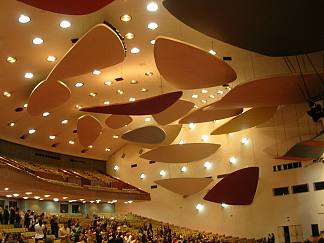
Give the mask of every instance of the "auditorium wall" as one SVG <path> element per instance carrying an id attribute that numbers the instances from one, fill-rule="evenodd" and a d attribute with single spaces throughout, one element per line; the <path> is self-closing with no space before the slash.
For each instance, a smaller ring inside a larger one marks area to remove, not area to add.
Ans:
<path id="1" fill-rule="evenodd" d="M 201 161 L 183 164 L 172 164 L 158 162 L 151 164 L 146 160 L 139 158 L 141 148 L 133 144 L 128 144 L 110 157 L 107 163 L 107 172 L 121 179 L 150 193 L 152 200 L 148 202 L 137 202 L 130 204 L 118 203 L 115 210 L 119 213 L 132 212 L 147 217 L 166 222 L 191 228 L 240 237 L 262 237 L 272 232 L 278 237 L 282 237 L 279 226 L 291 226 L 291 230 L 296 224 L 304 239 L 311 235 L 311 224 L 319 224 L 320 230 L 324 230 L 324 190 L 314 191 L 313 182 L 324 181 L 324 164 L 320 163 L 309 165 L 309 162 L 302 162 L 303 167 L 276 172 L 272 171 L 274 165 L 289 163 L 290 161 L 272 159 L 283 154 L 293 145 L 303 140 L 308 139 L 318 134 L 321 128 L 318 124 L 313 123 L 306 114 L 307 106 L 303 104 L 281 107 L 273 118 L 265 123 L 253 128 L 225 135 L 210 136 L 211 131 L 228 120 L 198 124 L 192 130 L 185 124 L 181 132 L 173 143 L 179 143 L 182 139 L 185 143 L 194 142 L 202 142 L 200 137 L 204 134 L 209 135 L 207 142 L 222 144 L 221 148 L 213 155 Z M 224 209 L 221 205 L 203 200 L 204 195 L 218 182 L 217 175 L 229 173 L 248 166 L 257 166 L 261 169 L 258 187 L 253 203 L 248 206 L 230 206 Z M 159 186 L 155 189 L 151 189 L 151 185 L 155 185 L 154 180 L 179 177 L 209 177 L 213 177 L 213 182 L 200 192 L 185 198 Z M 292 194 L 291 185 L 308 184 L 309 192 Z M 273 188 L 288 186 L 291 194 L 283 196 L 273 196 Z M 234 165 L 227 162 L 232 155 L 238 159 Z M 204 161 L 210 161 L 213 166 L 209 169 L 204 168 Z M 240 143 L 243 136 L 249 139 L 248 145 Z M 199 203 L 204 205 L 203 211 L 198 211 L 195 207 Z M 159 173 L 163 169 L 168 173 L 162 178 Z M 183 166 L 187 166 L 188 170 L 184 173 L 179 170 Z M 140 179 L 141 173 L 145 173 L 145 179 Z M 114 170 L 115 165 L 119 165 L 119 170 Z M 137 167 L 130 166 L 137 163 Z M 143 148 L 144 152 L 149 150 Z"/>

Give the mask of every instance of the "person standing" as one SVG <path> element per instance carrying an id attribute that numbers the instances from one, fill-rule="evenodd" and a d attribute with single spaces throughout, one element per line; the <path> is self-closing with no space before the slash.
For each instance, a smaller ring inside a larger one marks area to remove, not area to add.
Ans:
<path id="1" fill-rule="evenodd" d="M 26 214 L 25 212 L 24 221 L 24 225 L 28 230 L 30 226 L 30 210 L 27 210 Z"/>
<path id="2" fill-rule="evenodd" d="M 3 215 L 4 215 L 4 224 L 8 224 L 9 222 L 9 214 L 8 205 L 6 205 L 5 208 Z"/>
<path id="3" fill-rule="evenodd" d="M 0 224 L 3 224 L 3 209 L 4 208 L 0 207 Z"/>
<path id="4" fill-rule="evenodd" d="M 12 206 L 10 209 L 10 210 L 9 224 L 14 224 L 15 222 L 15 210 Z"/>
<path id="5" fill-rule="evenodd" d="M 35 226 L 35 243 L 37 243 L 39 241 L 44 239 L 45 237 L 44 232 L 45 234 L 45 228 L 46 230 L 44 223 L 43 225 L 42 219 L 39 219 L 37 224 Z"/>

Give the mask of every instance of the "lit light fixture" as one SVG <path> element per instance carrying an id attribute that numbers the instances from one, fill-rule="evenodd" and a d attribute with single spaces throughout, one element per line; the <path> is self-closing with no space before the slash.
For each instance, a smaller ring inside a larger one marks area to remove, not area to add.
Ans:
<path id="1" fill-rule="evenodd" d="M 229 205 L 225 203 L 223 203 L 222 202 L 221 207 L 225 208 L 229 207 Z"/>
<path id="2" fill-rule="evenodd" d="M 165 176 L 166 175 L 166 171 L 165 170 L 161 170 L 159 174 L 161 175 L 159 176 Z"/>
<path id="3" fill-rule="evenodd" d="M 197 209 L 195 210 L 201 211 L 205 208 L 204 207 L 202 204 L 198 203 L 195 208 Z"/>
<path id="4" fill-rule="evenodd" d="M 50 112 L 45 112 L 41 115 L 44 117 L 46 117 L 50 115 Z"/>
<path id="5" fill-rule="evenodd" d="M 110 101 L 104 101 L 104 105 L 109 105 L 110 103 Z"/>
<path id="6" fill-rule="evenodd" d="M 3 95 L 8 98 L 11 97 L 11 93 L 7 92 L 9 91 L 5 91 L 4 90 Z"/>
<path id="7" fill-rule="evenodd" d="M 129 100 L 129 102 L 134 102 L 136 99 L 134 97 L 130 97 Z"/>
<path id="8" fill-rule="evenodd" d="M 23 199 L 26 200 L 29 198 L 25 196 L 24 195 Z"/>
<path id="9" fill-rule="evenodd" d="M 3 189 L 6 191 L 8 191 L 10 189 L 7 187 Z"/>
<path id="10" fill-rule="evenodd" d="M 200 107 L 198 105 L 194 105 L 194 108 L 197 109 Z"/>
<path id="11" fill-rule="evenodd" d="M 16 193 L 11 195 L 15 196 L 13 197 L 17 197 L 21 194 Z"/>
<path id="12" fill-rule="evenodd" d="M 188 124 L 188 126 L 190 129 L 194 129 L 196 126 L 196 124 L 191 122 L 191 123 Z"/>
<path id="13" fill-rule="evenodd" d="M 112 150 L 109 148 L 105 148 L 106 153 L 107 152 L 110 152 Z"/>
<path id="14" fill-rule="evenodd" d="M 93 145 L 89 145 L 88 148 L 91 149 L 93 148 Z"/>
<path id="15" fill-rule="evenodd" d="M 210 93 L 209 98 L 214 99 L 215 97 L 212 93 L 211 95 Z"/>
<path id="16" fill-rule="evenodd" d="M 32 79 L 34 76 L 34 74 L 30 72 L 26 72 L 24 76 L 26 79 Z"/>
<path id="17" fill-rule="evenodd" d="M 151 12 L 154 12 L 158 10 L 158 8 L 159 8 L 157 3 L 153 2 L 149 2 L 147 5 L 147 10 Z"/>
<path id="18" fill-rule="evenodd" d="M 113 135 L 114 140 L 115 139 L 118 139 L 120 137 L 117 135 Z"/>
<path id="19" fill-rule="evenodd" d="M 119 166 L 117 165 L 115 165 L 113 169 L 116 171 L 118 171 L 119 170 Z"/>
<path id="20" fill-rule="evenodd" d="M 180 170 L 183 174 L 184 173 L 187 171 L 187 167 L 186 166 L 182 166 Z"/>
<path id="21" fill-rule="evenodd" d="M 69 140 L 69 144 L 73 145 L 74 144 L 76 143 L 72 140 Z"/>
<path id="22" fill-rule="evenodd" d="M 149 41 L 151 42 L 150 43 L 153 45 L 154 45 L 156 41 L 157 40 L 153 39 Z"/>
<path id="23" fill-rule="evenodd" d="M 89 95 L 89 96 L 94 97 L 98 94 L 94 92 L 90 92 Z"/>
<path id="24" fill-rule="evenodd" d="M 82 106 L 78 104 L 74 107 L 79 110 L 80 108 L 81 110 Z"/>
<path id="25" fill-rule="evenodd" d="M 8 57 L 7 57 L 6 61 L 9 63 L 14 63 L 18 60 L 14 57 L 10 56 Z"/>
<path id="26" fill-rule="evenodd" d="M 212 165 L 211 162 L 207 161 L 204 163 L 205 170 L 206 169 L 210 169 Z"/>
<path id="27" fill-rule="evenodd" d="M 50 134 L 49 139 L 53 140 L 57 137 L 55 135 L 51 135 Z"/>
<path id="28" fill-rule="evenodd" d="M 116 93 L 121 95 L 125 92 L 123 90 L 118 89 L 117 91 L 118 92 Z"/>
<path id="29" fill-rule="evenodd" d="M 38 200 L 40 197 L 38 196 L 34 196 L 34 199 Z"/>
<path id="30" fill-rule="evenodd" d="M 80 201 L 84 201 L 86 199 L 79 199 Z"/>
<path id="31" fill-rule="evenodd" d="M 136 47 L 132 48 L 130 52 L 133 54 L 138 54 L 140 51 L 140 49 Z"/>
<path id="32" fill-rule="evenodd" d="M 244 144 L 248 144 L 249 140 L 247 137 L 243 137 L 241 140 L 241 143 Z"/>
<path id="33" fill-rule="evenodd" d="M 237 158 L 233 156 L 229 158 L 229 163 L 234 164 L 237 162 Z"/>
<path id="34" fill-rule="evenodd" d="M 19 22 L 23 24 L 25 24 L 29 22 L 31 21 L 29 20 L 31 20 L 29 16 L 21 14 L 18 19 Z"/>
<path id="35" fill-rule="evenodd" d="M 141 92 L 147 92 L 148 90 L 149 89 L 143 88 L 142 87 Z"/>
<path id="36" fill-rule="evenodd" d="M 112 85 L 112 81 L 108 80 L 103 83 L 108 86 Z"/>
<path id="37" fill-rule="evenodd" d="M 47 198 L 51 196 L 52 195 L 44 195 L 45 198 Z"/>
<path id="38" fill-rule="evenodd" d="M 206 102 L 207 104 L 207 100 L 203 100 L 205 99 L 201 100 L 201 102 L 205 104 Z"/>
<path id="39" fill-rule="evenodd" d="M 151 120 L 151 118 L 149 117 L 147 117 L 143 120 L 146 122 L 150 122 Z"/>
<path id="40" fill-rule="evenodd" d="M 153 77 L 153 72 L 145 72 L 145 76 L 151 77 L 152 75 Z"/>
<path id="41" fill-rule="evenodd" d="M 208 90 L 204 89 L 203 88 L 201 92 L 204 94 L 208 93 Z"/>
<path id="42" fill-rule="evenodd" d="M 209 52 L 210 54 L 215 56 L 216 55 L 216 51 L 215 51 L 211 49 L 210 51 L 209 49 Z"/>
<path id="43" fill-rule="evenodd" d="M 120 17 L 121 21 L 125 22 L 129 22 L 132 18 L 130 15 L 126 14 L 125 14 Z"/>
<path id="44" fill-rule="evenodd" d="M 25 192 L 26 195 L 31 195 L 33 193 L 31 192 Z"/>
<path id="45" fill-rule="evenodd" d="M 185 143 L 184 140 L 181 139 L 179 142 L 179 144 L 184 144 Z"/>
<path id="46" fill-rule="evenodd" d="M 39 37 L 35 37 L 32 42 L 34 43 L 32 44 L 39 45 L 43 44 L 44 40 L 43 39 Z"/>
<path id="47" fill-rule="evenodd" d="M 53 198 L 53 201 L 58 202 L 60 200 L 57 198 Z"/>
<path id="48" fill-rule="evenodd" d="M 62 197 L 63 200 L 65 200 L 69 197 Z"/>
<path id="49" fill-rule="evenodd" d="M 101 71 L 99 70 L 95 70 L 91 73 L 94 75 L 100 75 L 101 73 Z"/>
<path id="50" fill-rule="evenodd" d="M 51 55 L 47 57 L 47 61 L 50 62 L 55 62 L 56 61 L 56 57 Z"/>
<path id="51" fill-rule="evenodd" d="M 34 134 L 36 131 L 36 129 L 29 129 L 28 133 L 30 134 Z"/>
<path id="52" fill-rule="evenodd" d="M 71 27 L 71 22 L 67 20 L 62 20 L 59 25 L 60 25 L 61 28 L 65 29 Z"/>
<path id="53" fill-rule="evenodd" d="M 201 136 L 201 141 L 205 141 L 204 142 L 208 141 L 209 137 L 208 135 L 204 134 Z"/>
<path id="54" fill-rule="evenodd" d="M 24 108 L 27 108 L 28 106 L 27 102 L 26 104 L 23 105 Z"/>
<path id="55" fill-rule="evenodd" d="M 15 123 L 13 122 L 11 122 L 9 123 L 8 124 L 9 127 L 14 127 L 15 125 Z"/>
<path id="56" fill-rule="evenodd" d="M 152 30 L 154 30 L 158 28 L 158 24 L 154 22 L 152 22 L 148 24 L 147 27 Z"/>
<path id="57" fill-rule="evenodd" d="M 6 195 L 7 198 L 11 198 L 12 196 L 13 195 L 8 195 L 10 194 Z"/>
<path id="58" fill-rule="evenodd" d="M 130 33 L 125 34 L 125 38 L 129 40 L 133 39 L 134 38 L 134 34 L 129 32 Z"/>
<path id="59" fill-rule="evenodd" d="M 198 97 L 198 95 L 197 94 L 193 94 L 192 97 L 193 99 L 197 99 Z"/>
<path id="60" fill-rule="evenodd" d="M 66 120 L 62 120 L 61 123 L 62 125 L 63 123 L 63 125 L 68 123 L 68 120 L 64 119 Z"/>
<path id="61" fill-rule="evenodd" d="M 217 94 L 221 94 L 219 95 L 223 94 L 223 91 L 222 90 L 218 90 L 217 93 Z"/>
<path id="62" fill-rule="evenodd" d="M 85 84 L 81 82 L 77 82 L 75 85 L 75 87 L 77 87 L 78 88 L 83 86 Z"/>
<path id="63" fill-rule="evenodd" d="M 136 80 L 131 80 L 130 83 L 133 84 L 137 84 L 139 82 Z"/>
<path id="64" fill-rule="evenodd" d="M 145 178 L 145 174 L 143 172 L 140 176 L 140 179 L 144 179 Z"/>

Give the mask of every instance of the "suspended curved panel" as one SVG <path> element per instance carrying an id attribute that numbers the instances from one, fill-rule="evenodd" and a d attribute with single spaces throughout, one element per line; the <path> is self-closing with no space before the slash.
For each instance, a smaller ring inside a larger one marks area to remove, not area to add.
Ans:
<path id="1" fill-rule="evenodd" d="M 235 72 L 228 64 L 207 52 L 199 48 L 180 41 L 165 37 L 158 37 L 154 45 L 154 56 L 157 67 L 160 73 L 165 79 L 167 81 L 171 83 L 176 87 L 180 89 L 194 89 L 212 87 L 229 83 L 235 80 L 237 76 Z"/>
<path id="2" fill-rule="evenodd" d="M 155 149 L 149 151 L 139 156 L 144 159 L 151 160 L 160 162 L 177 163 L 182 163 L 191 162 L 203 159 L 210 156 L 214 153 L 219 149 L 221 145 L 217 144 L 205 143 L 190 143 L 186 144 L 176 144 L 165 146 L 161 146 Z"/>
<path id="3" fill-rule="evenodd" d="M 18 0 L 19 1 L 34 7 L 44 10 L 52 12 L 61 14 L 76 15 L 83 15 L 91 13 L 96 11 L 104 7 L 110 3 L 114 1 L 115 0 L 77 0 L 79 1 L 71 0 Z"/>
<path id="4" fill-rule="evenodd" d="M 81 145 L 86 148 L 94 143 L 101 133 L 102 131 L 102 127 L 99 121 L 94 117 L 90 115 L 84 115 L 80 117 L 79 117 L 77 125 L 77 134 Z"/>
<path id="5" fill-rule="evenodd" d="M 163 142 L 166 136 L 164 131 L 161 129 L 155 126 L 147 126 L 145 127 L 137 128 L 122 135 L 121 138 L 128 141 L 137 143 L 154 144 L 159 144 Z"/>
<path id="6" fill-rule="evenodd" d="M 130 116 L 124 115 L 110 115 L 105 121 L 106 125 L 111 128 L 114 129 L 118 129 L 123 127 L 131 123 L 133 120 Z"/>
<path id="7" fill-rule="evenodd" d="M 315 97 L 320 96 L 323 89 L 323 85 L 319 76 L 315 74 L 307 74 L 303 76 L 305 81 L 305 83 L 300 75 L 296 75 L 275 77 L 256 80 L 241 84 L 235 87 L 220 100 L 210 105 L 210 107 L 223 109 L 228 108 L 254 107 L 293 104 L 306 102 L 304 95 L 308 95 L 311 97 Z M 322 75 L 323 79 L 324 75 Z"/>
<path id="8" fill-rule="evenodd" d="M 177 120 L 182 117 L 186 114 L 194 107 L 194 103 L 188 101 L 182 100 L 178 100 L 178 101 L 174 103 L 174 104 L 163 111 L 159 113 L 153 115 L 153 117 L 157 123 L 158 123 L 161 125 L 166 125 L 171 123 Z"/>
<path id="9" fill-rule="evenodd" d="M 40 115 L 45 112 L 51 111 L 55 108 L 65 103 L 69 99 L 71 92 L 69 88 L 62 82 L 58 81 L 52 82 L 42 81 L 35 87 L 31 94 L 29 98 L 27 110 L 29 114 L 34 115 L 32 116 Z"/>
<path id="10" fill-rule="evenodd" d="M 182 95 L 182 91 L 168 93 L 132 102 L 127 103 L 115 104 L 104 106 L 99 106 L 82 108 L 81 111 L 99 113 L 107 114 L 126 115 L 150 115 L 158 113 L 166 109 L 177 101 Z"/>
<path id="11" fill-rule="evenodd" d="M 154 144 L 137 144 L 140 146 L 144 148 L 147 148 L 152 149 L 158 146 L 163 146 L 171 144 L 177 137 L 179 134 L 182 128 L 182 125 L 178 124 L 174 125 L 169 125 L 162 127 L 166 135 L 166 137 L 164 141 L 160 144 L 152 145 Z"/>
<path id="12" fill-rule="evenodd" d="M 62 80 L 66 78 L 77 76 L 83 74 L 92 72 L 97 69 L 101 69 L 121 63 L 124 59 L 125 55 L 123 44 L 116 32 L 106 25 L 104 24 L 98 24 L 88 31 L 82 38 L 77 41 L 57 64 L 53 69 L 47 78 L 47 80 Z"/>
<path id="13" fill-rule="evenodd" d="M 253 108 L 237 116 L 226 123 L 215 129 L 211 134 L 211 135 L 215 135 L 226 134 L 235 132 L 250 128 L 258 125 L 268 120 L 276 113 L 277 107 L 259 107 L 257 108 Z"/>
<path id="14" fill-rule="evenodd" d="M 232 0 L 206 0 L 202 1 L 192 0 L 166 0 L 162 3 L 174 16 L 187 25 L 209 36 L 238 47 L 253 51 L 270 56 L 280 56 L 299 55 L 324 49 L 324 31 L 322 27 L 322 20 L 321 16 L 324 5 L 323 1 L 297 1 L 291 0 L 276 2 L 278 1 L 266 1 L 266 2 L 255 0 L 240 1 Z"/>
<path id="15" fill-rule="evenodd" d="M 200 191 L 210 184 L 213 180 L 210 178 L 170 178 L 172 179 L 167 179 L 159 180 L 155 181 L 155 183 L 173 192 L 184 196 L 188 196 L 196 193 Z"/>
<path id="16" fill-rule="evenodd" d="M 255 195 L 258 183 L 259 175 L 259 167 L 249 167 L 242 169 L 238 170 L 226 176 L 219 182 L 204 196 L 204 200 L 205 200 L 217 203 L 225 203 L 231 205 L 248 205 L 252 203 Z"/>
<path id="17" fill-rule="evenodd" d="M 208 107 L 202 107 L 190 113 L 179 121 L 180 124 L 199 123 L 208 122 L 216 120 L 219 120 L 239 115 L 243 112 L 243 108 L 228 109 L 220 110 L 216 110 L 208 109 Z"/>

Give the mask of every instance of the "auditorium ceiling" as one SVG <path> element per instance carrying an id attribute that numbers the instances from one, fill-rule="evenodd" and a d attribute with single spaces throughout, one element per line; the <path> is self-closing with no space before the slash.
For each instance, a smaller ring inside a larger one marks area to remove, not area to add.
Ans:
<path id="1" fill-rule="evenodd" d="M 134 143 L 135 138 L 129 136 L 129 141 L 125 140 L 127 132 L 133 130 L 143 138 L 139 143 L 154 140 L 153 146 L 148 144 L 142 147 L 156 147 L 156 141 L 168 146 L 174 139 L 164 144 L 162 140 L 169 137 L 166 125 L 180 123 L 187 127 L 189 122 L 203 122 L 240 115 L 244 109 L 253 107 L 254 116 L 244 113 L 228 126 L 236 126 L 225 130 L 230 132 L 257 125 L 264 121 L 274 115 L 278 106 L 304 102 L 306 97 L 315 98 L 322 93 L 321 77 L 316 73 L 323 73 L 324 61 L 322 41 L 317 41 L 309 50 L 319 51 L 307 54 L 304 48 L 299 54 L 298 43 L 294 43 L 294 50 L 286 50 L 283 55 L 302 54 L 298 56 L 280 56 L 280 50 L 264 50 L 263 42 L 260 53 L 272 53 L 268 56 L 248 50 L 259 51 L 249 42 L 245 45 L 228 40 L 225 34 L 218 40 L 205 34 L 217 37 L 214 29 L 206 29 L 205 22 L 200 24 L 204 34 L 199 32 L 199 24 L 190 22 L 186 11 L 184 16 L 177 16 L 178 9 L 172 9 L 171 0 L 165 1 L 168 11 L 160 0 L 155 0 L 156 5 L 147 5 L 153 1 L 135 0 L 93 1 L 91 8 L 83 1 L 77 7 L 68 1 L 44 1 L 43 5 L 31 0 L 18 1 L 13 0 L 0 2 L 0 105 L 2 113 L 0 117 L 1 139 L 37 148 L 60 153 L 105 160 L 128 142 Z M 148 139 L 135 129 L 156 125 L 163 129 Z M 256 110 L 265 111 L 270 110 L 271 116 L 260 114 Z M 311 38 L 307 38 L 308 44 L 312 45 Z M 189 1 L 192 9 L 193 3 L 198 1 Z M 223 29 L 226 21 L 220 23 Z M 186 0 L 178 2 L 186 5 Z M 249 38 L 254 34 L 248 31 Z"/>

